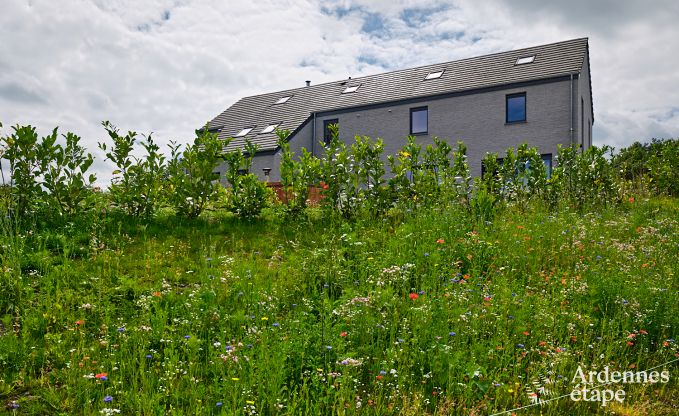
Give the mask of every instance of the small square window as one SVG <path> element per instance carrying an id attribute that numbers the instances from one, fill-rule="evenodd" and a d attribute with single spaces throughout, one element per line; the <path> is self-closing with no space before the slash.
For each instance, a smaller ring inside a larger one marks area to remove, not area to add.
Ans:
<path id="1" fill-rule="evenodd" d="M 506 96 L 506 123 L 526 122 L 526 93 L 520 93 L 518 94 L 511 94 Z"/>
<path id="2" fill-rule="evenodd" d="M 428 130 L 428 107 L 420 107 L 418 108 L 414 108 L 410 110 L 410 134 L 427 134 Z"/>
<path id="3" fill-rule="evenodd" d="M 279 125 L 280 124 L 273 124 L 269 125 L 260 132 L 261 133 L 270 133 L 274 131 Z"/>
<path id="4" fill-rule="evenodd" d="M 274 105 L 283 104 L 287 102 L 292 96 L 285 96 L 283 97 L 282 97 L 275 102 Z"/>
<path id="5" fill-rule="evenodd" d="M 428 74 L 425 78 L 425 80 L 429 80 L 436 79 L 440 78 L 444 72 L 443 69 L 442 71 L 432 72 Z"/>
<path id="6" fill-rule="evenodd" d="M 247 135 L 253 128 L 245 128 L 243 129 L 237 133 L 235 137 L 242 137 Z"/>
<path id="7" fill-rule="evenodd" d="M 361 85 L 360 84 L 355 86 L 350 86 L 345 89 L 342 93 L 342 94 L 353 93 L 357 91 Z"/>
<path id="8" fill-rule="evenodd" d="M 515 63 L 515 65 L 519 65 L 533 63 L 535 59 L 535 55 L 530 55 L 532 56 L 527 56 L 518 58 Z"/>
<path id="9" fill-rule="evenodd" d="M 339 120 L 337 119 L 330 119 L 328 120 L 324 120 L 323 125 L 323 140 L 326 145 L 331 142 L 332 138 L 332 132 L 330 128 L 331 125 L 339 126 Z"/>

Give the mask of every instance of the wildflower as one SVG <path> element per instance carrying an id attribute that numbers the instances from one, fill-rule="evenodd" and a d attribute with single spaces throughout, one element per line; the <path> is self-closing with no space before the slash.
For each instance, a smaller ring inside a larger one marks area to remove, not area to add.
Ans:
<path id="1" fill-rule="evenodd" d="M 635 202 L 635 198 L 634 197 L 630 197 L 629 200 L 630 203 L 634 203 Z"/>
<path id="2" fill-rule="evenodd" d="M 235 381 L 239 381 L 240 379 L 236 377 L 232 377 L 232 380 Z"/>
<path id="3" fill-rule="evenodd" d="M 449 336 L 454 337 L 452 336 L 456 336 L 456 332 L 451 331 L 450 333 L 449 331 Z"/>
<path id="4" fill-rule="evenodd" d="M 409 298 L 412 300 L 416 300 L 420 297 L 419 296 L 418 294 L 413 292 L 414 293 L 410 293 Z"/>
<path id="5" fill-rule="evenodd" d="M 124 327 L 120 327 L 116 330 L 120 333 L 121 333 L 125 331 L 125 328 Z"/>
<path id="6" fill-rule="evenodd" d="M 340 337 L 345 337 L 347 336 L 347 332 L 341 332 L 340 335 Z"/>
<path id="7" fill-rule="evenodd" d="M 246 400 L 246 404 L 254 405 L 255 403 L 255 402 L 250 400 Z"/>
<path id="8" fill-rule="evenodd" d="M 517 347 L 521 349 L 525 348 L 524 347 L 524 344 L 519 343 L 518 345 L 517 343 Z"/>
<path id="9" fill-rule="evenodd" d="M 333 347 L 329 345 L 327 345 L 324 347 L 328 350 L 332 350 Z"/>
<path id="10" fill-rule="evenodd" d="M 185 334 L 184 339 L 188 339 L 186 340 L 190 339 L 190 335 L 186 335 Z"/>
<path id="11" fill-rule="evenodd" d="M 627 344 L 629 346 L 633 346 L 634 344 L 635 343 L 631 341 L 627 341 L 626 345 Z"/>
<path id="12" fill-rule="evenodd" d="M 436 243 L 440 244 L 444 244 L 445 242 L 445 240 L 443 239 L 438 239 L 437 238 Z"/>
<path id="13" fill-rule="evenodd" d="M 109 403 L 113 400 L 112 396 L 108 395 L 106 396 L 105 396 L 103 400 L 105 403 Z"/>
<path id="14" fill-rule="evenodd" d="M 97 379 L 101 379 L 106 380 L 107 374 L 108 373 L 99 373 L 95 375 L 96 380 Z"/>
<path id="15" fill-rule="evenodd" d="M 152 355 L 148 354 L 146 356 L 147 359 L 151 359 L 152 357 Z"/>
<path id="16" fill-rule="evenodd" d="M 643 335 L 647 335 L 649 333 L 643 329 L 642 328 L 639 332 Z"/>
<path id="17" fill-rule="evenodd" d="M 260 319 L 263 321 L 268 321 L 269 319 L 269 318 L 265 316 Z"/>
<path id="18" fill-rule="evenodd" d="M 272 326 L 274 327 L 278 327 L 281 325 L 278 323 L 273 323 Z"/>
<path id="19" fill-rule="evenodd" d="M 156 297 L 160 297 L 162 296 L 161 292 L 157 291 L 155 292 L 154 293 L 153 291 L 152 296 Z"/>
<path id="20" fill-rule="evenodd" d="M 527 331 L 525 331 L 524 330 L 523 335 L 528 336 L 531 334 Z"/>
<path id="21" fill-rule="evenodd" d="M 217 402 L 216 405 L 218 407 L 220 407 L 224 404 L 221 402 Z"/>
<path id="22" fill-rule="evenodd" d="M 376 378 L 377 380 L 381 380 L 383 377 L 383 375 L 377 375 Z"/>
<path id="23" fill-rule="evenodd" d="M 78 327 L 79 326 L 84 324 L 84 320 L 80 319 L 81 320 L 76 320 L 75 323 Z"/>

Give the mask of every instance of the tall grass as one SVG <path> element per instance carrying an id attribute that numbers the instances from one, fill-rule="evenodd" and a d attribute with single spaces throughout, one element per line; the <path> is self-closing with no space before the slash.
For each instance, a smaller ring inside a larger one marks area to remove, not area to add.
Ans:
<path id="1" fill-rule="evenodd" d="M 677 318 L 677 200 L 649 199 L 593 212 L 552 211 L 536 206 L 500 211 L 492 222 L 479 222 L 466 211 L 449 206 L 427 207 L 393 220 L 364 218 L 353 222 L 313 214 L 301 223 L 279 222 L 274 215 L 249 223 L 221 214 L 189 221 L 163 214 L 153 221 L 111 215 L 97 227 L 72 230 L 70 235 L 46 229 L 23 238 L 15 270 L 21 270 L 21 311 L 4 311 L 0 351 L 0 397 L 8 411 L 24 414 L 86 414 L 115 412 L 134 414 L 489 414 L 530 404 L 536 380 L 547 380 L 551 398 L 570 393 L 576 367 L 642 370 L 675 359 Z M 620 413 L 674 414 L 678 388 L 674 377 L 668 384 L 625 384 L 626 401 L 613 407 Z M 604 411 L 597 403 L 577 403 L 564 398 L 524 412 L 550 414 L 589 414 Z"/>

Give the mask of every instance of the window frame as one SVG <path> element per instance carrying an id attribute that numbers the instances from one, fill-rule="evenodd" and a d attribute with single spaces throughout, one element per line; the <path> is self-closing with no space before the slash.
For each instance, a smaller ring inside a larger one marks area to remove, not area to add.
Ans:
<path id="1" fill-rule="evenodd" d="M 240 130 L 234 137 L 235 138 L 240 137 L 244 137 L 248 135 L 254 128 L 254 126 L 252 127 L 247 127 Z"/>
<path id="2" fill-rule="evenodd" d="M 527 95 L 525 91 L 520 93 L 506 94 L 505 98 L 505 124 L 512 124 L 527 123 Z M 515 120 L 509 121 L 509 104 L 511 99 L 516 98 L 520 98 L 518 97 L 523 97 L 523 119 L 519 120 Z"/>
<path id="3" fill-rule="evenodd" d="M 540 155 L 542 161 L 546 168 L 546 170 L 547 178 L 550 179 L 552 175 L 553 165 L 553 154 L 551 153 L 545 153 Z M 545 162 L 547 157 L 549 162 L 548 166 Z"/>
<path id="4" fill-rule="evenodd" d="M 329 144 L 332 139 L 330 132 L 328 128 L 330 125 L 335 124 L 339 126 L 339 121 L 338 117 L 333 119 L 329 119 L 323 120 L 323 141 L 324 145 L 325 145 Z"/>
<path id="5" fill-rule="evenodd" d="M 428 106 L 421 106 L 419 107 L 410 108 L 409 130 L 409 134 L 414 136 L 421 135 L 428 135 Z M 417 112 L 421 112 L 426 111 L 425 127 L 425 131 L 415 132 L 413 130 L 413 114 Z"/>

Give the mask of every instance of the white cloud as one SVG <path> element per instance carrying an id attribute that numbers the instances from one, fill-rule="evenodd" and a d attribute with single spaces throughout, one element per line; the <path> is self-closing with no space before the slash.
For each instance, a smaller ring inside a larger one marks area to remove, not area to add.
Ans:
<path id="1" fill-rule="evenodd" d="M 47 0 L 5 0 L 0 22 L 0 120 L 6 125 L 34 123 L 45 135 L 55 126 L 80 134 L 98 160 L 95 166 L 103 183 L 108 180 L 110 170 L 95 144 L 106 137 L 99 123 L 107 118 L 124 130 L 152 133 L 163 144 L 173 139 L 186 142 L 194 135 L 192 131 L 244 96 L 301 86 L 307 78 L 315 83 L 450 60 L 584 36 L 590 37 L 595 115 L 595 144 L 609 143 L 618 147 L 640 138 L 679 136 L 679 75 L 674 51 L 679 50 L 678 5 L 665 0 L 652 7 L 630 2 L 548 4 L 537 0 L 480 2 L 476 1 L 355 1 L 269 0 L 259 1 L 157 0 L 141 2 L 130 0 L 51 1 Z"/>

